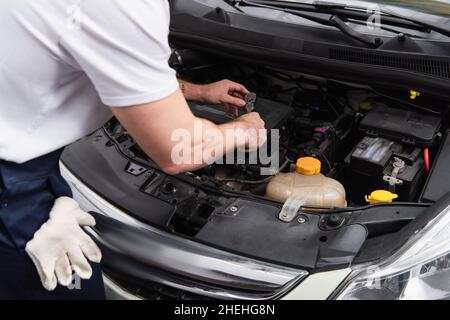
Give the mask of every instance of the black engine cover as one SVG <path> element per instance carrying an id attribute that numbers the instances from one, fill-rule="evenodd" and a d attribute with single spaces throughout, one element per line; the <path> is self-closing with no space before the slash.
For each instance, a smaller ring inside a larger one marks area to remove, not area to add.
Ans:
<path id="1" fill-rule="evenodd" d="M 254 108 L 254 112 L 258 112 L 266 124 L 266 129 L 278 129 L 287 119 L 291 115 L 293 111 L 291 107 L 272 101 L 260 98 L 257 98 Z M 217 124 L 223 124 L 234 120 L 234 118 L 226 113 L 223 106 L 217 105 L 202 105 L 194 103 L 188 103 L 195 116 L 209 120 Z"/>

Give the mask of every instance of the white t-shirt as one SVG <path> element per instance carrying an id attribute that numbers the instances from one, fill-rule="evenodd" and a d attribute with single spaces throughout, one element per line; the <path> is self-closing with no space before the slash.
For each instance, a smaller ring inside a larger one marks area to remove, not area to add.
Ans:
<path id="1" fill-rule="evenodd" d="M 170 51 L 168 40 L 170 15 L 168 0 L 0 0 L 0 159 L 20 163 L 36 158 L 63 147 L 96 130 L 112 116 L 108 106 L 120 107 L 153 102 L 166 97 L 175 92 L 178 86 L 175 73 L 168 65 Z"/>

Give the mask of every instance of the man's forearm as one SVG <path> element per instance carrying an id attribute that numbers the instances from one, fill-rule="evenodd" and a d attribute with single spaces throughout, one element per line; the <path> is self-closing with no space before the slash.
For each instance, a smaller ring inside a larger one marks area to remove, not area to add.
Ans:
<path id="1" fill-rule="evenodd" d="M 245 148 L 248 141 L 247 136 L 247 126 L 243 123 L 236 121 L 221 125 L 216 125 L 207 120 L 196 118 L 194 127 L 191 128 L 189 134 L 192 139 L 188 139 L 187 144 L 182 144 L 172 150 L 178 152 L 183 149 L 182 154 L 187 155 L 186 162 L 176 163 L 172 162 L 176 156 L 172 155 L 171 170 L 174 175 L 182 172 L 195 171 L 213 163 L 238 148 Z"/>
<path id="2" fill-rule="evenodd" d="M 256 113 L 246 115 L 230 123 L 218 126 L 206 120 L 197 118 L 193 115 L 179 90 L 167 98 L 147 104 L 122 108 L 112 108 L 113 112 L 120 121 L 147 154 L 151 158 L 159 165 L 162 170 L 169 174 L 175 174 L 199 169 L 239 147 L 246 147 L 248 142 L 254 138 L 254 134 L 249 134 L 248 129 L 264 129 L 264 123 Z M 202 156 L 200 160 L 195 157 Z"/>
<path id="3" fill-rule="evenodd" d="M 191 83 L 184 80 L 178 79 L 178 81 L 180 85 L 181 90 L 186 100 L 191 101 L 203 103 L 204 101 L 204 90 L 203 92 L 204 86 L 196 84 Z"/>

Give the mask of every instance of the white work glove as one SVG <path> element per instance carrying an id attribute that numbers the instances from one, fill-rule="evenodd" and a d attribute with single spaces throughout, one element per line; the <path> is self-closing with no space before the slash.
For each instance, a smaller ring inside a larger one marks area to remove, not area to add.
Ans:
<path id="1" fill-rule="evenodd" d="M 68 287 L 72 282 L 73 278 L 72 269 L 81 279 L 90 279 L 92 275 L 92 269 L 87 259 L 95 263 L 100 263 L 102 257 L 100 250 L 95 243 L 83 230 L 80 226 L 95 226 L 95 220 L 92 216 L 81 209 L 76 201 L 67 197 L 63 197 L 56 200 L 55 204 L 50 214 L 50 218 L 35 234 L 33 239 L 26 245 L 26 251 L 31 258 L 36 267 L 43 285 L 48 291 L 54 291 L 58 284 Z"/>

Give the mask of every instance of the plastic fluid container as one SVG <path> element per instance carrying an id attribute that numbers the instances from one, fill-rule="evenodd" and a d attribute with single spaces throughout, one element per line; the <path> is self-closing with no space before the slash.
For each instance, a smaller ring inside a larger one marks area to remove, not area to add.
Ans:
<path id="1" fill-rule="evenodd" d="M 313 157 L 308 157 L 298 159 L 296 166 L 296 172 L 281 174 L 276 175 L 269 184 L 265 195 L 269 198 L 284 203 L 295 200 L 300 205 L 305 206 L 329 208 L 336 207 L 345 207 L 347 206 L 345 189 L 342 184 L 335 180 L 327 177 L 321 174 L 321 162 Z"/>

